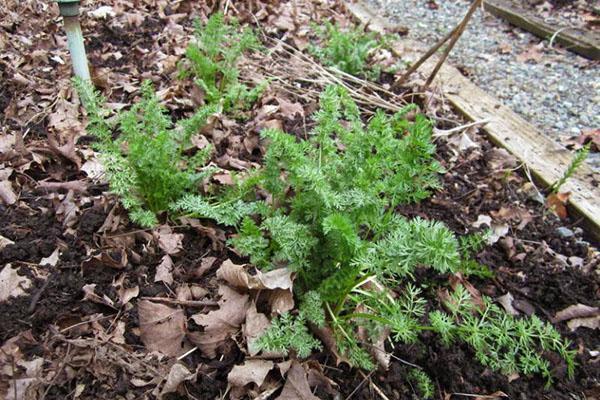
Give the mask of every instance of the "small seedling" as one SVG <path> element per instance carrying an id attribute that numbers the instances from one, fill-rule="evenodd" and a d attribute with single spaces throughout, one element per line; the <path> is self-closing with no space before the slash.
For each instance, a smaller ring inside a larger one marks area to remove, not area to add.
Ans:
<path id="1" fill-rule="evenodd" d="M 111 118 L 111 113 L 105 106 L 105 99 L 87 82 L 76 79 L 75 83 L 87 112 L 89 121 L 87 131 L 97 139 L 93 146 L 100 154 L 100 158 L 104 166 L 111 191 L 118 196 L 133 222 L 145 227 L 151 227 L 157 224 L 157 214 L 165 211 L 188 192 L 196 192 L 196 187 L 199 182 L 211 176 L 217 169 L 206 165 L 210 155 L 210 147 L 191 154 L 187 152 L 191 138 L 205 123 L 207 118 L 216 111 L 216 107 L 203 107 L 190 117 L 173 124 L 155 95 L 151 84 L 148 80 L 142 84 L 140 101 L 132 106 L 128 111 L 122 112 Z"/>
<path id="2" fill-rule="evenodd" d="M 240 31 L 237 22 L 233 19 L 227 24 L 222 13 L 216 13 L 210 17 L 204 26 L 197 20 L 195 39 L 188 47 L 186 51 L 187 63 L 183 64 L 181 69 L 183 77 L 191 76 L 195 83 L 203 90 L 205 104 L 221 106 L 223 112 L 249 108 L 260 96 L 268 84 L 265 82 L 251 89 L 239 81 L 239 72 L 237 65 L 240 58 L 246 51 L 257 50 L 261 47 L 257 38 L 250 29 Z"/>
<path id="3" fill-rule="evenodd" d="M 571 162 L 559 180 L 552 185 L 551 189 L 551 193 L 556 194 L 564 184 L 576 171 L 586 159 L 589 154 L 591 145 L 587 144 L 579 150 L 576 153 Z"/>
<path id="4" fill-rule="evenodd" d="M 375 50 L 383 45 L 382 41 L 378 40 L 376 33 L 370 32 L 366 32 L 359 28 L 351 28 L 347 30 L 343 30 L 337 25 L 327 22 L 324 27 L 315 27 L 317 34 L 322 38 L 324 42 L 322 47 L 316 46 L 309 47 L 310 52 L 314 55 L 325 65 L 334 67 L 349 74 L 357 76 L 363 76 L 372 79 L 376 79 L 380 73 L 380 67 L 369 65 L 369 58 Z"/>

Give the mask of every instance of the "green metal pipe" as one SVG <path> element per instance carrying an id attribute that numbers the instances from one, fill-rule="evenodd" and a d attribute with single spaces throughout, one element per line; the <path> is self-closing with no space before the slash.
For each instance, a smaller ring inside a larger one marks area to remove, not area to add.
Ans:
<path id="1" fill-rule="evenodd" d="M 74 74 L 81 79 L 89 81 L 90 77 L 87 58 L 81 29 L 79 21 L 79 1 L 69 0 L 57 0 L 59 7 L 61 16 L 63 16 L 64 22 L 64 26 L 67 37 L 69 50 L 71 57 Z"/>

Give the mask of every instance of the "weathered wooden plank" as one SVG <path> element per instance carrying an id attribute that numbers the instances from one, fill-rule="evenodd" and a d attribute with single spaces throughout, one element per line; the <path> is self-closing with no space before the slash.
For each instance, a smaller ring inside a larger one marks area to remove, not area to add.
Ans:
<path id="1" fill-rule="evenodd" d="M 570 27 L 552 26 L 540 18 L 533 15 L 513 1 L 507 0 L 484 0 L 484 8 L 491 13 L 508 21 L 512 24 L 528 31 L 544 39 L 549 39 L 555 36 L 554 41 L 560 44 L 569 50 L 591 59 L 596 60 L 600 59 L 600 41 L 597 34 L 581 29 Z"/>
<path id="2" fill-rule="evenodd" d="M 548 187 L 560 178 L 574 156 L 571 152 L 541 132 L 494 97 L 488 94 L 465 77 L 453 66 L 445 64 L 439 72 L 433 84 L 442 88 L 446 97 L 455 108 L 467 118 L 473 121 L 488 120 L 489 122 L 482 129 L 494 143 L 505 148 L 527 166 L 535 177 Z M 560 190 L 572 192 L 569 202 L 571 212 L 582 217 L 589 232 L 600 240 L 600 189 L 592 180 L 592 169 L 584 163 Z M 361 2 L 345 4 L 349 11 L 358 19 L 374 31 L 383 32 L 392 27 L 386 20 L 372 14 Z M 403 58 L 415 59 L 426 50 L 409 41 L 397 42 L 394 51 L 395 55 Z M 436 60 L 434 56 L 421 67 L 420 71 L 425 75 L 429 74 L 435 65 Z"/>

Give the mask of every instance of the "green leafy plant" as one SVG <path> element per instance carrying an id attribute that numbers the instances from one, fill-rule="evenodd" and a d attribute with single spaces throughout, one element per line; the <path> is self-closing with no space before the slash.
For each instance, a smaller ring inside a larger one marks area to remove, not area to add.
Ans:
<path id="1" fill-rule="evenodd" d="M 505 313 L 497 306 L 491 303 L 487 298 L 483 296 L 483 306 L 477 306 L 466 289 L 459 284 L 445 305 L 449 312 L 433 311 L 428 315 L 432 330 L 440 334 L 443 343 L 449 345 L 459 339 L 471 345 L 478 360 L 484 365 L 507 374 L 516 373 L 531 374 L 538 373 L 547 379 L 549 385 L 551 381 L 550 364 L 542 355 L 545 350 L 558 353 L 566 362 L 568 375 L 572 377 L 574 373 L 576 350 L 569 350 L 570 342 L 563 340 L 552 324 L 543 322 L 536 316 L 518 319 Z"/>
<path id="2" fill-rule="evenodd" d="M 423 371 L 419 369 L 413 369 L 409 371 L 408 377 L 414 384 L 417 388 L 420 394 L 422 399 L 429 399 L 433 398 L 435 392 L 434 388 L 433 383 L 427 374 Z"/>
<path id="3" fill-rule="evenodd" d="M 320 350 L 322 346 L 319 341 L 312 336 L 308 330 L 307 323 L 312 323 L 319 327 L 325 327 L 325 318 L 319 293 L 314 291 L 310 291 L 305 294 L 297 316 L 293 316 L 289 313 L 285 313 L 274 319 L 270 328 L 259 338 L 258 343 L 259 348 L 287 355 L 290 349 L 295 351 L 298 356 L 303 358 L 308 357 L 313 350 Z"/>
<path id="4" fill-rule="evenodd" d="M 309 47 L 310 52 L 317 57 L 325 65 L 334 67 L 346 73 L 358 76 L 361 75 L 370 78 L 377 78 L 380 73 L 380 67 L 369 65 L 369 58 L 373 51 L 382 46 L 383 42 L 378 40 L 376 32 L 366 32 L 359 28 L 353 27 L 343 31 L 338 25 L 328 22 L 322 27 L 315 27 L 317 34 L 322 38 L 324 42 L 322 47 L 316 46 Z"/>
<path id="5" fill-rule="evenodd" d="M 133 222 L 145 227 L 154 226 L 157 222 L 157 214 L 170 208 L 173 203 L 180 199 L 188 192 L 195 192 L 198 183 L 212 175 L 217 169 L 206 164 L 210 156 L 210 147 L 188 155 L 191 137 L 204 125 L 208 116 L 216 112 L 216 106 L 203 107 L 190 117 L 174 125 L 154 93 L 151 83 L 147 80 L 142 84 L 140 101 L 132 106 L 129 110 L 111 117 L 111 113 L 105 106 L 105 99 L 87 82 L 76 79 L 75 83 L 88 115 L 87 131 L 97 139 L 94 145 L 104 166 L 111 191 L 118 196 Z M 219 209 L 212 209 L 212 214 L 205 217 L 213 218 Z"/>
<path id="6" fill-rule="evenodd" d="M 260 43 L 250 28 L 240 31 L 237 22 L 233 19 L 227 24 L 222 13 L 216 13 L 210 17 L 205 25 L 196 20 L 196 27 L 195 40 L 188 47 L 186 51 L 187 63 L 182 70 L 182 76 L 192 76 L 195 82 L 203 91 L 205 104 L 219 104 L 224 112 L 247 108 L 255 102 L 268 84 L 265 82 L 251 89 L 239 81 L 239 72 L 237 64 L 244 51 L 260 49 Z"/>
<path id="7" fill-rule="evenodd" d="M 583 147 L 577 151 L 571 162 L 563 174 L 560 179 L 551 186 L 551 193 L 556 194 L 564 184 L 575 172 L 585 161 L 590 151 L 590 145 L 588 144 Z"/>
<path id="8" fill-rule="evenodd" d="M 358 109 L 343 87 L 330 86 L 322 93 L 319 110 L 314 116 L 316 125 L 306 142 L 276 130 L 264 130 L 261 135 L 269 143 L 262 170 L 252 177 L 252 182 L 268 193 L 270 208 L 265 205 L 252 217 L 245 217 L 238 235 L 229 242 L 261 269 L 288 267 L 297 273 L 295 289 L 298 295 L 313 291 L 312 310 L 317 303 L 324 309 L 326 322 L 335 338 L 338 353 L 360 368 L 374 368 L 373 360 L 368 351 L 370 344 L 359 341 L 356 332 L 362 327 L 375 339 L 388 329 L 395 342 L 415 343 L 423 331 L 436 331 L 444 343 L 463 340 L 469 343 L 482 363 L 498 370 L 541 374 L 549 378 L 548 362 L 540 355 L 542 349 L 558 352 L 566 359 L 572 374 L 573 355 L 554 329 L 536 318 L 518 319 L 507 316 L 485 298 L 484 310 L 475 308 L 466 290 L 459 286 L 446 306 L 449 311 L 427 311 L 427 302 L 413 278 L 417 268 L 431 268 L 441 274 L 463 271 L 469 256 L 483 246 L 484 236 L 476 235 L 460 240 L 442 223 L 418 218 L 407 220 L 394 211 L 402 205 L 424 199 L 439 186 L 438 175 L 443 170 L 433 156 L 435 148 L 431 141 L 431 123 L 420 115 L 412 123 L 404 118 L 409 107 L 393 115 L 378 112 L 365 124 Z M 311 321 L 306 312 L 300 311 L 297 315 L 287 314 L 276 319 L 260 341 L 263 349 L 277 351 L 290 347 L 304 356 L 317 346 L 304 326 Z M 430 388 L 421 380 L 422 389 L 426 395 Z"/>

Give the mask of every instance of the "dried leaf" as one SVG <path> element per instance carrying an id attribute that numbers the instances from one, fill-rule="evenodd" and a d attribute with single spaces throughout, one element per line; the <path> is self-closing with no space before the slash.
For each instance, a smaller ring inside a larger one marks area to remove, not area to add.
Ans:
<path id="1" fill-rule="evenodd" d="M 111 6 L 101 6 L 94 10 L 88 11 L 88 15 L 95 19 L 105 19 L 108 17 L 115 17 L 116 15 L 115 11 L 114 10 Z"/>
<path id="2" fill-rule="evenodd" d="M 514 298 L 510 292 L 507 292 L 506 294 L 497 298 L 496 301 L 504 308 L 507 313 L 514 316 L 519 315 L 519 313 L 513 306 L 513 302 Z"/>
<path id="3" fill-rule="evenodd" d="M 7 205 L 11 205 L 17 202 L 17 196 L 14 191 L 10 182 L 6 180 L 2 180 L 4 181 L 0 181 L 0 199 Z"/>
<path id="4" fill-rule="evenodd" d="M 245 321 L 246 321 L 243 327 L 243 334 L 246 340 L 248 353 L 250 356 L 254 356 L 260 352 L 260 350 L 257 345 L 257 341 L 265 330 L 270 326 L 269 320 L 265 314 L 257 312 L 255 303 L 252 303 L 248 309 L 246 314 Z"/>
<path id="5" fill-rule="evenodd" d="M 0 236 L 0 250 L 4 249 L 5 247 L 14 243 L 15 242 L 1 235 Z"/>
<path id="6" fill-rule="evenodd" d="M 58 182 L 51 182 L 43 181 L 38 183 L 38 188 L 44 189 L 50 191 L 56 191 L 63 190 L 67 191 L 71 190 L 76 193 L 82 193 L 86 191 L 88 184 L 81 180 L 74 180 L 76 181 Z"/>
<path id="7" fill-rule="evenodd" d="M 320 400 L 315 396 L 313 395 L 308 382 L 306 371 L 302 365 L 296 361 L 293 361 L 290 369 L 287 374 L 287 380 L 281 393 L 277 400 Z"/>
<path id="8" fill-rule="evenodd" d="M 172 229 L 167 225 L 163 225 L 153 231 L 153 235 L 154 235 L 158 242 L 159 247 L 168 255 L 173 255 L 178 253 L 183 250 L 182 241 L 185 235 L 177 233 L 173 233 Z"/>
<path id="9" fill-rule="evenodd" d="M 577 305 L 572 305 L 556 313 L 554 317 L 554 322 L 559 322 L 576 318 L 584 318 L 596 316 L 600 315 L 600 308 L 588 306 L 583 304 L 575 304 Z"/>
<path id="10" fill-rule="evenodd" d="M 600 316 L 593 316 L 595 317 L 583 318 L 576 318 L 568 321 L 567 325 L 572 332 L 581 327 L 584 327 L 590 329 L 600 329 Z"/>
<path id="11" fill-rule="evenodd" d="M 304 110 L 302 104 L 295 102 L 291 102 L 286 99 L 281 97 L 277 97 L 278 105 L 279 103 L 279 108 L 281 113 L 285 118 L 293 120 L 296 115 L 300 117 L 304 117 Z"/>
<path id="12" fill-rule="evenodd" d="M 270 305 L 272 314 L 281 314 L 290 311 L 294 308 L 294 302 L 292 290 L 275 289 L 268 292 L 267 298 Z"/>
<path id="13" fill-rule="evenodd" d="M 310 360 L 305 363 L 309 366 L 307 373 L 307 378 L 310 388 L 320 388 L 329 394 L 333 398 L 339 398 L 338 385 L 331 379 L 326 376 L 321 365 L 315 360 Z"/>
<path id="14" fill-rule="evenodd" d="M 293 286 L 293 272 L 285 268 L 276 269 L 265 273 L 258 271 L 256 275 L 251 275 L 246 272 L 243 265 L 239 265 L 235 264 L 229 260 L 225 260 L 217 272 L 217 277 L 224 280 L 235 287 L 261 290 L 268 289 L 272 290 L 277 289 L 291 290 Z"/>
<path id="15" fill-rule="evenodd" d="M 491 217 L 487 215 L 478 215 L 478 220 L 471 224 L 471 225 L 476 228 L 480 228 L 482 225 L 486 225 L 491 227 L 492 221 Z"/>
<path id="16" fill-rule="evenodd" d="M 88 300 L 98 304 L 105 305 L 114 309 L 115 309 L 114 303 L 108 296 L 104 295 L 102 297 L 95 293 L 96 284 L 87 284 L 82 287 L 84 294 L 83 301 Z"/>
<path id="17" fill-rule="evenodd" d="M 179 363 L 175 363 L 171 368 L 167 377 L 167 379 L 160 393 L 159 398 L 162 399 L 165 394 L 176 392 L 180 384 L 186 381 L 195 381 L 197 373 L 193 373 L 188 370 L 185 366 Z"/>
<path id="18" fill-rule="evenodd" d="M 182 310 L 146 300 L 140 300 L 138 303 L 138 310 L 140 329 L 140 338 L 147 348 L 151 351 L 158 351 L 166 355 L 173 356 L 179 355 L 184 347 L 182 347 L 186 332 L 186 317 Z"/>
<path id="19" fill-rule="evenodd" d="M 0 304 L 12 297 L 17 297 L 26 294 L 26 290 L 31 287 L 32 283 L 27 277 L 18 275 L 18 266 L 14 270 L 11 264 L 6 264 L 0 273 Z"/>
<path id="20" fill-rule="evenodd" d="M 155 275 L 154 282 L 158 282 L 162 281 L 169 285 L 173 285 L 173 278 L 172 274 L 173 268 L 173 262 L 170 256 L 167 253 L 162 259 L 160 264 L 157 266 Z"/>
<path id="21" fill-rule="evenodd" d="M 249 307 L 249 296 L 240 294 L 234 290 L 224 285 L 219 285 L 219 293 L 221 297 L 219 301 L 219 309 L 205 314 L 200 313 L 192 315 L 194 322 L 200 326 L 204 327 L 204 332 L 192 332 L 188 335 L 190 339 L 207 357 L 212 358 L 216 356 L 216 349 L 220 346 L 233 334 L 238 331 L 246 315 L 247 310 Z"/>
<path id="22" fill-rule="evenodd" d="M 60 249 L 56 248 L 50 256 L 42 258 L 39 263 L 39 265 L 43 266 L 44 265 L 48 265 L 53 267 L 56 266 L 59 260 L 60 254 Z"/>
<path id="23" fill-rule="evenodd" d="M 121 248 L 119 249 L 108 249 L 103 251 L 99 254 L 91 257 L 83 261 L 81 265 L 82 271 L 85 273 L 89 272 L 95 268 L 103 268 L 107 267 L 119 270 L 124 269 L 128 263 L 128 259 L 126 251 Z"/>
<path id="24" fill-rule="evenodd" d="M 120 305 L 124 305 L 128 303 L 130 300 L 138 296 L 139 294 L 139 286 L 129 288 L 121 287 L 117 290 L 117 293 L 119 297 Z"/>
<path id="25" fill-rule="evenodd" d="M 214 257 L 208 256 L 210 257 L 205 257 L 201 259 L 200 266 L 195 269 L 193 273 L 194 277 L 199 278 L 205 275 L 212 267 L 217 259 L 218 258 Z"/>
<path id="26" fill-rule="evenodd" d="M 568 214 L 566 206 L 572 192 L 562 193 L 550 194 L 547 198 L 546 202 L 546 206 L 551 210 L 561 219 L 566 219 L 568 216 Z"/>
<path id="27" fill-rule="evenodd" d="M 227 377 L 228 383 L 235 387 L 242 387 L 250 383 L 254 383 L 259 387 L 262 385 L 266 377 L 275 365 L 272 361 L 256 359 L 251 359 L 240 365 L 235 365 Z"/>
<path id="28" fill-rule="evenodd" d="M 518 163 L 516 158 L 512 155 L 505 149 L 495 147 L 487 153 L 485 158 L 489 168 L 494 171 L 498 171 L 507 169 L 511 169 L 517 167 Z"/>

